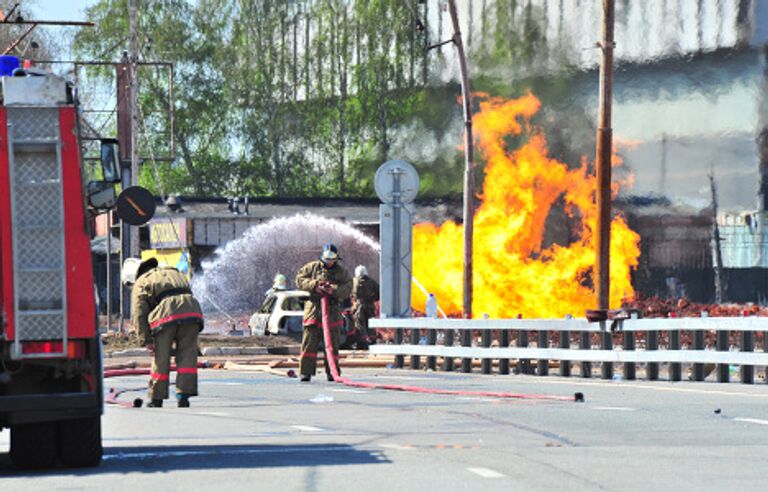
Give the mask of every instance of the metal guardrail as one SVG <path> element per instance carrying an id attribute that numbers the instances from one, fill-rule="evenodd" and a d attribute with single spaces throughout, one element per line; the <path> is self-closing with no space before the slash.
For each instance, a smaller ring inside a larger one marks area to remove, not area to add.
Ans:
<path id="1" fill-rule="evenodd" d="M 404 356 L 410 356 L 410 368 L 421 368 L 421 357 L 426 357 L 427 368 L 437 369 L 437 357 L 442 358 L 442 370 L 453 371 L 455 358 L 462 358 L 462 371 L 470 372 L 472 359 L 481 359 L 481 373 L 489 374 L 496 359 L 499 374 L 509 374 L 511 360 L 515 365 L 515 373 L 548 375 L 550 360 L 559 361 L 560 376 L 571 376 L 571 362 L 580 361 L 581 377 L 592 377 L 592 363 L 600 363 L 602 379 L 611 379 L 616 375 L 613 363 L 623 363 L 623 379 L 636 379 L 637 364 L 645 364 L 645 379 L 657 381 L 661 364 L 666 367 L 669 381 L 682 381 L 684 365 L 691 365 L 690 379 L 702 382 L 705 378 L 706 364 L 715 364 L 718 382 L 729 382 L 731 365 L 738 365 L 740 381 L 747 384 L 754 383 L 755 366 L 768 367 L 768 353 L 765 342 L 768 338 L 768 317 L 707 317 L 704 312 L 701 318 L 631 318 L 592 322 L 582 318 L 554 319 L 483 319 L 469 320 L 444 318 L 370 319 L 369 326 L 373 329 L 387 328 L 395 330 L 395 344 L 371 345 L 370 353 L 395 356 L 395 367 L 404 367 Z M 454 341 L 467 338 L 453 336 L 457 330 L 463 333 L 481 331 L 481 346 L 454 346 Z M 763 350 L 756 353 L 754 345 L 755 332 L 763 333 Z M 705 334 L 715 332 L 714 348 L 705 348 Z M 739 350 L 735 351 L 729 342 L 730 334 L 739 333 Z M 550 332 L 560 332 L 558 347 L 550 347 Z M 689 349 L 681 346 L 681 333 L 690 333 Z M 530 331 L 537 331 L 537 347 L 529 347 Z M 444 344 L 437 344 L 438 331 L 444 332 Z M 666 337 L 666 346 L 659 347 L 659 334 Z M 578 348 L 573 347 L 573 335 L 578 335 Z M 407 332 L 411 334 L 408 344 L 402 344 Z M 616 337 L 621 338 L 621 344 L 614 344 Z M 596 337 L 598 348 L 592 347 Z M 509 346 L 514 338 L 515 346 Z"/>

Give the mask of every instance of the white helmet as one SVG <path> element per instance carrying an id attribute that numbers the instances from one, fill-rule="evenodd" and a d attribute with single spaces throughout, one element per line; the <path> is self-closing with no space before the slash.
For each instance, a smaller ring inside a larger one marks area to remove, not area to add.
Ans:
<path id="1" fill-rule="evenodd" d="M 367 276 L 368 272 L 366 267 L 362 265 L 358 265 L 355 269 L 355 276 L 358 277 Z"/>
<path id="2" fill-rule="evenodd" d="M 278 273 L 274 278 L 272 289 L 283 290 L 287 290 L 288 286 L 287 284 L 287 280 L 286 276 L 280 273 Z"/>
<path id="3" fill-rule="evenodd" d="M 127 258 L 124 262 L 122 267 L 121 276 L 121 282 L 125 285 L 131 285 L 135 283 L 137 275 L 138 269 L 142 262 L 139 258 Z"/>

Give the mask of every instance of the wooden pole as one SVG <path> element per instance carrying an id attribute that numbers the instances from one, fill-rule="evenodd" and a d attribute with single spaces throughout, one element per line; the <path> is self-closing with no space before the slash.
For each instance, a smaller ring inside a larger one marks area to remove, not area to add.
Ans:
<path id="1" fill-rule="evenodd" d="M 612 106 L 612 71 L 614 43 L 614 0 L 603 0 L 603 18 L 601 50 L 599 107 L 599 125 L 597 131 L 596 162 L 597 186 L 597 200 L 598 216 L 596 232 L 597 252 L 597 269 L 596 267 L 598 309 L 605 310 L 609 309 L 610 295 L 610 236 L 611 214 L 611 166 L 612 144 L 611 112 Z"/>
<path id="2" fill-rule="evenodd" d="M 463 267 L 463 318 L 472 319 L 473 277 L 473 231 L 475 180 L 474 175 L 471 94 L 466 61 L 460 29 L 455 0 L 449 0 L 449 9 L 454 29 L 453 42 L 457 49 L 460 67 L 463 105 L 463 113 L 465 128 L 464 140 L 465 154 L 465 164 L 463 198 L 463 234 L 464 244 Z"/>

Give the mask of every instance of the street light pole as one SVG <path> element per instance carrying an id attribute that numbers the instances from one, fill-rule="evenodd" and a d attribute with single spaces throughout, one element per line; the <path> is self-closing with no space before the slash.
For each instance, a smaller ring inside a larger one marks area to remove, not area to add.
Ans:
<path id="1" fill-rule="evenodd" d="M 597 131 L 596 160 L 597 190 L 596 197 L 598 216 L 596 229 L 597 259 L 596 275 L 597 279 L 597 297 L 599 310 L 608 310 L 610 299 L 610 245 L 611 205 L 611 166 L 612 144 L 611 112 L 612 106 L 612 71 L 614 43 L 614 15 L 615 9 L 614 0 L 603 0 L 603 17 L 601 51 L 599 102 L 599 125 Z"/>

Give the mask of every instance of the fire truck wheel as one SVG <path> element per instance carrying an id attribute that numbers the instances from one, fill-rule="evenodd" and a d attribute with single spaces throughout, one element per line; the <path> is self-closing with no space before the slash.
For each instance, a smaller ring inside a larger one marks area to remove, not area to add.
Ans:
<path id="1" fill-rule="evenodd" d="M 10 457 L 15 467 L 24 469 L 49 468 L 55 464 L 56 456 L 56 427 L 54 422 L 15 425 L 11 427 Z"/>
<path id="2" fill-rule="evenodd" d="M 68 467 L 87 467 L 99 465 L 102 457 L 102 444 L 101 437 L 100 416 L 59 421 L 59 456 L 62 463 Z"/>

